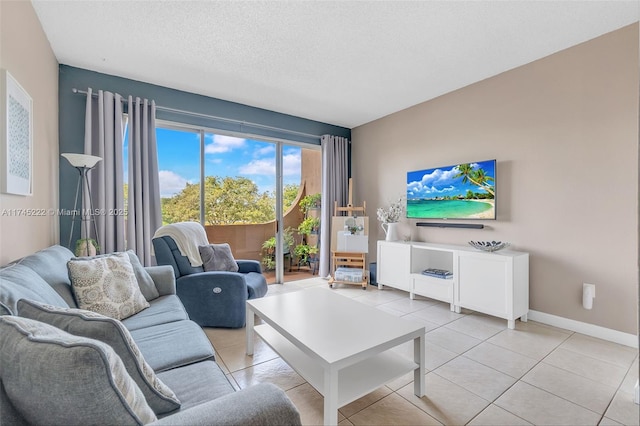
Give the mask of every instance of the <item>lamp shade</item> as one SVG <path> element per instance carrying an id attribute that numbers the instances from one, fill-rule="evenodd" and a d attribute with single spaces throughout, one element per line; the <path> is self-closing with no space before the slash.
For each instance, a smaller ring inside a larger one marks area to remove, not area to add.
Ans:
<path id="1" fill-rule="evenodd" d="M 73 167 L 82 167 L 91 169 L 91 168 L 95 167 L 98 162 L 103 159 L 100 157 L 86 154 L 68 153 L 64 153 L 60 155 L 67 159 Z"/>

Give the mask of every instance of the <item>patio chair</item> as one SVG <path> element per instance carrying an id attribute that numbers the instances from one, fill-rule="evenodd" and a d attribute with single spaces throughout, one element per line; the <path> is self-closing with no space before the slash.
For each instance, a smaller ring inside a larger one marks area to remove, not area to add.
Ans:
<path id="1" fill-rule="evenodd" d="M 262 275 L 260 263 L 254 260 L 236 260 L 239 268 L 238 272 L 220 271 L 205 271 L 201 259 L 199 263 L 198 246 L 209 244 L 204 228 L 195 222 L 165 225 L 157 231 L 152 241 L 158 265 L 171 265 L 176 278 L 176 291 L 192 320 L 204 327 L 240 328 L 245 325 L 246 315 L 246 300 L 263 297 L 267 292 L 266 278 Z"/>

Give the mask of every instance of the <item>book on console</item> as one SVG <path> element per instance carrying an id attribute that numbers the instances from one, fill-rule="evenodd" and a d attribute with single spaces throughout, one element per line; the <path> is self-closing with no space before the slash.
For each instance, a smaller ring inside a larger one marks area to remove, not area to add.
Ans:
<path id="1" fill-rule="evenodd" d="M 423 275 L 446 279 L 454 277 L 453 276 L 452 272 L 446 270 L 433 268 L 429 268 L 422 271 Z"/>

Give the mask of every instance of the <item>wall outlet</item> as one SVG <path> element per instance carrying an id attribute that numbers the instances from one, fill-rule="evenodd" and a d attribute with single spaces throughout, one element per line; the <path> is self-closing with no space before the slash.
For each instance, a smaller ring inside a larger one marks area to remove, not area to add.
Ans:
<path id="1" fill-rule="evenodd" d="M 583 292 L 586 293 L 590 293 L 594 299 L 596 295 L 595 286 L 594 284 L 584 283 L 583 284 Z"/>
<path id="2" fill-rule="evenodd" d="M 590 310 L 593 308 L 593 304 L 595 297 L 595 285 L 586 283 L 583 283 L 582 305 L 584 309 Z"/>

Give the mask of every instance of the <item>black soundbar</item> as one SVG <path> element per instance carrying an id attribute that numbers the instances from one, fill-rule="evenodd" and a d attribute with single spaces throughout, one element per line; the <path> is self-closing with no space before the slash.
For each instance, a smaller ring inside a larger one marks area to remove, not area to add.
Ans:
<path id="1" fill-rule="evenodd" d="M 417 222 L 415 226 L 426 227 L 452 228 L 458 228 L 479 229 L 483 229 L 485 225 L 481 224 L 477 224 L 455 223 L 444 223 L 422 222 Z"/>

